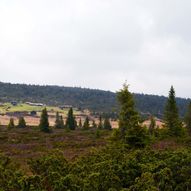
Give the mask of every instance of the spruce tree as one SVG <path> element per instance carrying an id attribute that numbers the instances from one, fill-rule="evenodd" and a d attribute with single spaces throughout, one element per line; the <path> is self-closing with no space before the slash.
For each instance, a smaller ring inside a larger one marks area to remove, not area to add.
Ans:
<path id="1" fill-rule="evenodd" d="M 48 115 L 47 110 L 45 107 L 42 111 L 40 121 L 39 127 L 41 131 L 46 132 L 50 132 L 49 126 Z"/>
<path id="2" fill-rule="evenodd" d="M 96 129 L 97 127 L 97 123 L 96 125 L 95 120 L 93 120 L 92 123 L 92 127 Z"/>
<path id="3" fill-rule="evenodd" d="M 55 126 L 53 127 L 60 129 L 64 128 L 64 123 L 62 115 L 59 115 L 58 111 L 56 114 Z"/>
<path id="4" fill-rule="evenodd" d="M 62 114 L 60 117 L 60 128 L 64 128 L 65 124 L 64 126 L 64 120 Z"/>
<path id="5" fill-rule="evenodd" d="M 156 121 L 154 117 L 151 115 L 150 119 L 149 130 L 150 135 L 153 135 L 156 125 Z"/>
<path id="6" fill-rule="evenodd" d="M 133 96 L 129 91 L 128 89 L 128 85 L 126 84 L 124 84 L 122 89 L 117 93 L 118 100 L 120 105 L 119 124 L 120 138 L 126 143 L 133 147 L 144 147 L 146 143 L 147 139 L 147 133 L 145 128 L 140 126 L 139 121 L 140 119 L 138 114 L 135 110 L 135 106 Z"/>
<path id="7" fill-rule="evenodd" d="M 26 128 L 26 123 L 24 117 L 20 117 L 19 119 L 18 126 L 16 127 L 21 128 Z"/>
<path id="8" fill-rule="evenodd" d="M 82 128 L 82 122 L 81 118 L 80 118 L 78 127 L 81 128 Z"/>
<path id="9" fill-rule="evenodd" d="M 70 108 L 68 114 L 66 122 L 66 127 L 71 130 L 75 130 L 77 125 L 75 118 L 73 114 L 73 110 L 74 109 Z"/>
<path id="10" fill-rule="evenodd" d="M 58 112 L 56 112 L 56 118 L 54 127 L 56 128 L 60 128 L 60 117 Z"/>
<path id="11" fill-rule="evenodd" d="M 15 126 L 13 117 L 12 119 L 11 117 L 8 125 L 8 129 L 13 129 Z"/>
<path id="12" fill-rule="evenodd" d="M 84 123 L 83 128 L 84 130 L 88 130 L 90 127 L 89 120 L 88 116 L 87 116 Z"/>
<path id="13" fill-rule="evenodd" d="M 123 85 L 123 89 L 120 90 L 117 94 L 118 101 L 120 105 L 119 123 L 119 128 L 121 137 L 123 138 L 126 136 L 127 130 L 129 130 L 134 127 L 139 126 L 139 116 L 137 112 L 135 110 L 135 105 L 134 101 L 133 96 L 129 91 L 128 89 L 128 85 L 126 83 Z"/>
<path id="14" fill-rule="evenodd" d="M 102 117 L 100 116 L 99 118 L 98 129 L 103 129 Z"/>
<path id="15" fill-rule="evenodd" d="M 112 127 L 110 122 L 108 118 L 105 118 L 103 128 L 107 130 L 112 130 Z"/>
<path id="16" fill-rule="evenodd" d="M 185 117 L 185 121 L 186 127 L 188 131 L 189 135 L 191 135 L 191 100 L 188 105 L 188 107 Z"/>
<path id="17" fill-rule="evenodd" d="M 175 91 L 172 85 L 169 92 L 169 96 L 166 105 L 164 115 L 165 126 L 168 130 L 170 135 L 173 136 L 180 136 L 182 133 L 182 124 L 179 118 L 178 110 L 175 97 Z"/>

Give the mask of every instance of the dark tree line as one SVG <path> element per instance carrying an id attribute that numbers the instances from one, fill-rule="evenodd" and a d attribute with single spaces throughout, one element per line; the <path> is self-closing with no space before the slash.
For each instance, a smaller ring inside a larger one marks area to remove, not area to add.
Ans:
<path id="1" fill-rule="evenodd" d="M 95 112 L 104 112 L 110 114 L 110 116 L 116 117 L 116 114 L 119 110 L 119 106 L 117 100 L 117 96 L 115 93 L 107 91 L 95 90 L 83 88 L 70 87 L 48 86 L 28 85 L 20 84 L 0 83 L 0 102 L 22 101 L 41 102 L 48 105 L 54 105 L 56 106 L 64 104 L 72 105 L 74 107 L 85 109 L 89 109 Z M 157 116 L 161 118 L 163 117 L 164 109 L 167 98 L 163 96 L 148 95 L 142 94 L 133 94 L 135 101 L 135 106 L 138 112 L 142 115 L 146 115 L 151 114 Z M 190 100 L 186 99 L 176 98 L 178 109 L 179 107 L 180 116 L 182 117 L 186 114 L 187 106 Z"/>

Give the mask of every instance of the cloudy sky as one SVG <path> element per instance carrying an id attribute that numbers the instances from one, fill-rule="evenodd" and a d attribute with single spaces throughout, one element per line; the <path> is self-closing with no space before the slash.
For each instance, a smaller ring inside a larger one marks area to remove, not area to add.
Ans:
<path id="1" fill-rule="evenodd" d="M 167 95 L 171 84 L 173 84 L 179 97 L 191 97 L 191 26 L 190 22 L 191 16 L 191 0 L 53 0 L 0 0 L 0 81 L 7 82 L 34 84 L 51 84 L 69 86 L 77 86 L 102 89 L 114 91 L 119 90 L 126 79 L 130 86 L 130 90 L 134 92 L 158 94 L 161 95 Z"/>

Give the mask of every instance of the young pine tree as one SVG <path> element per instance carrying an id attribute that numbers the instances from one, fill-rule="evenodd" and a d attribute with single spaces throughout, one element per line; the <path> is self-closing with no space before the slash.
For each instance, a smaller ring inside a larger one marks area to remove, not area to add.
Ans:
<path id="1" fill-rule="evenodd" d="M 189 135 L 191 135 L 191 103 L 190 101 L 188 107 L 185 117 L 185 121 L 186 127 L 188 131 Z"/>
<path id="2" fill-rule="evenodd" d="M 65 127 L 64 122 L 63 116 L 61 114 L 60 119 L 60 128 L 63 129 Z"/>
<path id="3" fill-rule="evenodd" d="M 83 128 L 84 130 L 88 130 L 90 127 L 89 120 L 88 116 L 87 116 L 84 123 Z"/>
<path id="4" fill-rule="evenodd" d="M 97 123 L 96 125 L 95 120 L 93 120 L 92 123 L 92 128 L 96 129 L 97 127 Z"/>
<path id="5" fill-rule="evenodd" d="M 135 105 L 134 101 L 133 96 L 129 91 L 128 89 L 128 85 L 126 83 L 123 85 L 123 89 L 120 90 L 117 94 L 118 101 L 120 105 L 119 123 L 119 128 L 121 136 L 123 139 L 126 135 L 127 131 L 128 130 L 135 127 L 135 126 L 139 126 L 139 116 L 137 112 L 135 110 Z"/>
<path id="6" fill-rule="evenodd" d="M 108 118 L 105 118 L 103 128 L 107 130 L 112 130 L 112 127 L 110 122 Z"/>
<path id="7" fill-rule="evenodd" d="M 73 110 L 71 107 L 70 110 L 69 110 L 66 122 L 66 127 L 71 130 L 75 130 L 77 125 L 75 118 L 73 114 Z"/>
<path id="8" fill-rule="evenodd" d="M 170 135 L 173 136 L 181 136 L 182 132 L 182 124 L 179 118 L 178 110 L 175 97 L 175 91 L 172 85 L 169 92 L 169 96 L 166 105 L 164 115 L 165 126 L 168 130 Z"/>
<path id="9" fill-rule="evenodd" d="M 60 117 L 58 112 L 56 112 L 56 118 L 54 127 L 56 128 L 60 128 Z"/>
<path id="10" fill-rule="evenodd" d="M 147 134 L 146 129 L 140 126 L 139 123 L 140 118 L 139 117 L 138 113 L 136 112 L 134 107 L 135 107 L 133 96 L 129 91 L 128 89 L 128 85 L 124 83 L 123 87 L 124 88 L 120 90 L 117 95 L 120 106 L 119 123 L 119 133 L 120 138 L 131 146 L 134 147 L 144 147 L 146 143 L 147 139 Z"/>
<path id="11" fill-rule="evenodd" d="M 82 122 L 81 118 L 80 118 L 78 126 L 81 130 L 82 127 Z"/>
<path id="12" fill-rule="evenodd" d="M 12 119 L 11 117 L 8 125 L 8 129 L 13 129 L 15 126 L 13 117 Z"/>
<path id="13" fill-rule="evenodd" d="M 50 132 L 49 126 L 48 115 L 46 108 L 45 107 L 42 111 L 40 121 L 39 127 L 41 131 L 46 132 Z"/>
<path id="14" fill-rule="evenodd" d="M 54 127 L 58 129 L 60 129 L 64 128 L 64 123 L 62 115 L 60 116 L 58 112 L 56 114 L 55 126 Z"/>
<path id="15" fill-rule="evenodd" d="M 156 127 L 156 122 L 155 118 L 151 115 L 150 118 L 149 131 L 150 135 L 153 135 L 154 133 L 154 131 Z"/>
<path id="16" fill-rule="evenodd" d="M 19 119 L 18 126 L 16 127 L 21 128 L 26 128 L 26 123 L 24 117 L 20 117 Z"/>
<path id="17" fill-rule="evenodd" d="M 100 115 L 99 120 L 98 127 L 96 128 L 100 129 L 103 129 L 102 117 Z"/>

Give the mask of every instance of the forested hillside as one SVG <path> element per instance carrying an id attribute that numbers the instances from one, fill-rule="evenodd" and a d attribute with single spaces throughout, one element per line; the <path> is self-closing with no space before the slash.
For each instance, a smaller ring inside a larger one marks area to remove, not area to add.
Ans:
<path id="1" fill-rule="evenodd" d="M 116 94 L 112 92 L 108 91 L 99 90 L 75 87 L 46 86 L 33 85 L 17 84 L 4 83 L 0 82 L 0 102 L 20 101 L 24 102 L 26 101 L 37 102 L 41 102 L 50 105 L 62 105 L 66 104 L 81 108 L 87 108 L 93 111 L 99 111 L 108 112 L 117 111 L 118 107 L 116 99 Z M 151 95 L 139 94 L 134 94 L 136 105 L 139 112 L 144 113 L 151 113 L 158 116 L 162 115 L 164 107 L 166 101 L 166 97 L 162 96 Z M 185 112 L 189 100 L 180 98 L 177 98 L 177 102 L 180 112 L 181 116 L 183 116 Z"/>

